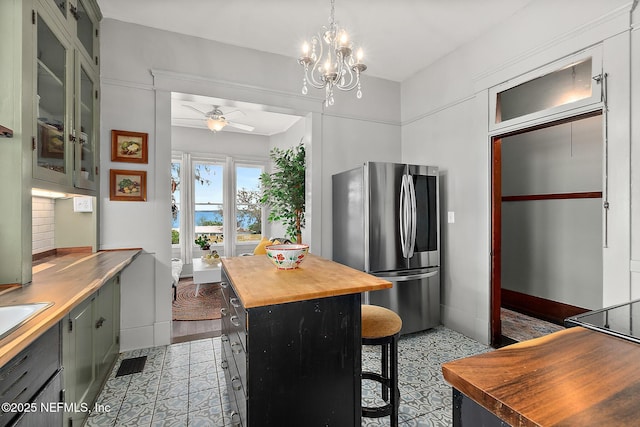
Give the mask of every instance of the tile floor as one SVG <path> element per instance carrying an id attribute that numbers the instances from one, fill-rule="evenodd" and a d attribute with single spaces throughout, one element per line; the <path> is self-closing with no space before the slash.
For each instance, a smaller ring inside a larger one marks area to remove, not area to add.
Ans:
<path id="1" fill-rule="evenodd" d="M 147 361 L 143 372 L 115 378 L 119 362 L 115 366 L 111 375 L 97 400 L 99 405 L 109 405 L 109 410 L 91 414 L 86 426 L 230 426 L 230 407 L 227 397 L 223 370 L 219 369 L 221 345 L 220 338 L 210 338 L 201 340 L 127 352 L 120 355 L 120 359 L 147 355 Z M 488 351 L 490 348 L 444 327 L 438 327 L 431 330 L 402 337 L 399 343 L 399 385 L 401 396 L 399 421 L 401 426 L 451 426 L 451 388 L 443 379 L 440 366 L 444 362 Z M 364 347 L 363 352 L 363 367 L 377 369 L 379 365 L 379 351 L 377 347 Z M 370 405 L 379 402 L 373 395 L 374 382 L 363 381 L 363 404 Z M 378 419 L 363 418 L 363 426 L 389 425 L 388 417 Z"/>

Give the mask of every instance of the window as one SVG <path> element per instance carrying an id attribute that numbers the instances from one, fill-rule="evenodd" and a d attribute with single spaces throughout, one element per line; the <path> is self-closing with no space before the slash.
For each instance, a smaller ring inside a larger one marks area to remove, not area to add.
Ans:
<path id="1" fill-rule="evenodd" d="M 235 177 L 236 183 L 235 213 L 236 221 L 236 246 L 239 253 L 251 252 L 255 246 L 262 238 L 262 210 L 259 203 L 260 195 L 260 183 L 259 178 L 263 170 L 263 166 L 239 165 L 236 168 L 236 173 Z"/>
<path id="2" fill-rule="evenodd" d="M 180 205 L 181 201 L 180 196 L 180 186 L 181 178 L 180 174 L 181 170 L 181 162 L 179 161 L 172 161 L 171 166 L 171 204 L 172 220 L 171 241 L 172 245 L 176 245 L 180 244 Z"/>
<path id="3" fill-rule="evenodd" d="M 194 180 L 194 208 L 193 212 L 194 218 L 194 237 L 206 236 L 211 243 L 211 247 L 221 247 L 224 241 L 224 165 L 219 163 L 209 162 L 193 162 Z"/>
<path id="4" fill-rule="evenodd" d="M 175 154 L 171 164 L 172 212 L 173 216 L 171 233 L 173 248 L 173 256 L 179 256 L 189 264 L 192 258 L 201 256 L 202 252 L 195 240 L 202 236 L 207 238 L 210 243 L 210 249 L 215 249 L 222 256 L 231 256 L 247 253 L 251 253 L 263 236 L 264 214 L 259 202 L 260 194 L 260 183 L 259 178 L 265 167 L 266 161 L 241 160 L 237 161 L 231 157 L 217 158 L 200 156 L 195 158 L 189 153 Z"/>
<path id="5" fill-rule="evenodd" d="M 601 91 L 597 84 L 597 78 L 602 74 L 601 55 L 600 48 L 595 47 L 518 77 L 494 87 L 489 90 L 491 109 L 490 129 L 494 130 L 520 126 L 526 123 L 549 120 L 549 116 L 565 114 L 573 115 L 593 110 L 596 105 L 601 102 Z"/>

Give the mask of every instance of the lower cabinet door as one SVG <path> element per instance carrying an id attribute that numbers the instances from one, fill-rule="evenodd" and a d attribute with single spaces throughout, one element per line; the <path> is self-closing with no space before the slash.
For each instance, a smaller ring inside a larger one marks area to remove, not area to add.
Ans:
<path id="1" fill-rule="evenodd" d="M 64 376 L 66 402 L 71 407 L 83 404 L 91 405 L 97 392 L 96 371 L 94 361 L 95 297 L 91 297 L 71 311 L 63 331 L 63 356 Z M 82 425 L 87 414 L 78 412 L 70 412 L 65 415 L 65 425 Z"/>
<path id="2" fill-rule="evenodd" d="M 63 425 L 63 419 L 64 409 L 62 405 L 58 405 L 61 399 L 62 381 L 62 371 L 58 370 L 55 374 L 35 398 L 33 402 L 35 405 L 31 406 L 34 410 L 23 414 L 19 417 L 15 425 L 27 427 L 50 427 Z"/>

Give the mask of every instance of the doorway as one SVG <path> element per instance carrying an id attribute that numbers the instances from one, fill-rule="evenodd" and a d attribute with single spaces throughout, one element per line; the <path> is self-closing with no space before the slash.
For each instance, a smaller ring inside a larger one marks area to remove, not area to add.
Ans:
<path id="1" fill-rule="evenodd" d="M 602 306 L 602 189 L 603 123 L 601 109 L 592 112 L 543 124 L 492 137 L 491 264 L 491 345 L 498 347 L 505 341 L 502 333 L 501 310 L 506 308 L 561 325 L 564 318 Z"/>
<path id="2" fill-rule="evenodd" d="M 172 304 L 172 343 L 220 335 L 220 322 L 219 285 L 215 279 L 203 279 L 193 274 L 202 271 L 202 256 L 215 252 L 221 257 L 227 257 L 251 254 L 263 236 L 268 237 L 280 231 L 266 221 L 266 214 L 259 202 L 260 190 L 259 176 L 269 170 L 269 153 L 273 147 L 284 148 L 298 144 L 306 135 L 308 123 L 305 116 L 281 109 L 277 113 L 265 105 L 173 92 L 171 96 L 171 170 L 172 222 L 171 227 L 172 257 L 183 261 L 183 268 L 176 288 L 177 298 Z M 176 305 L 192 304 L 189 313 L 204 312 L 206 319 L 178 318 Z M 219 129 L 210 127 L 211 121 L 224 121 L 225 125 Z"/>

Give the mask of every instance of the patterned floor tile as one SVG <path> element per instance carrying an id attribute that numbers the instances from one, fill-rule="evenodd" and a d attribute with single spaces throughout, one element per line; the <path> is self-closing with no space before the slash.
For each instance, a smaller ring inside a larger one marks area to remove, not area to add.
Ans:
<path id="1" fill-rule="evenodd" d="M 231 407 L 223 371 L 220 367 L 221 353 L 221 342 L 219 337 L 166 346 L 123 352 L 98 399 L 98 403 L 111 405 L 111 412 L 90 415 L 86 426 L 135 426 L 231 426 Z M 441 363 L 488 351 L 490 348 L 444 327 L 438 327 L 425 332 L 403 336 L 399 341 L 398 373 L 401 396 L 399 412 L 399 422 L 401 426 L 440 427 L 451 425 L 452 405 L 451 387 L 443 380 Z M 122 358 L 144 356 L 148 358 L 143 372 L 115 378 L 115 373 Z M 380 348 L 375 346 L 364 346 L 362 353 L 363 369 L 378 372 L 380 368 Z M 382 404 L 379 384 L 372 381 L 363 381 L 363 404 L 372 405 Z M 363 418 L 362 426 L 389 426 L 389 417 L 375 419 Z"/>
<path id="2" fill-rule="evenodd" d="M 190 412 L 188 416 L 188 426 L 192 427 L 197 427 L 226 426 L 231 426 L 231 420 L 225 423 L 225 418 L 220 407 L 212 407 L 206 409 L 193 412 Z"/>
<path id="3" fill-rule="evenodd" d="M 116 426 L 134 426 L 141 427 L 150 426 L 152 421 L 155 403 L 139 404 L 141 405 L 129 403 L 125 401 L 119 411 L 116 421 Z"/>
<path id="4" fill-rule="evenodd" d="M 206 409 L 215 406 L 222 407 L 219 387 L 212 388 L 198 391 L 191 392 L 188 396 L 189 406 L 189 411 L 197 411 Z"/>
<path id="5" fill-rule="evenodd" d="M 189 409 L 188 401 L 188 397 L 186 395 L 182 395 L 163 400 L 158 400 L 155 405 L 154 416 L 161 416 L 164 418 L 170 418 L 185 414 L 187 414 Z"/>

